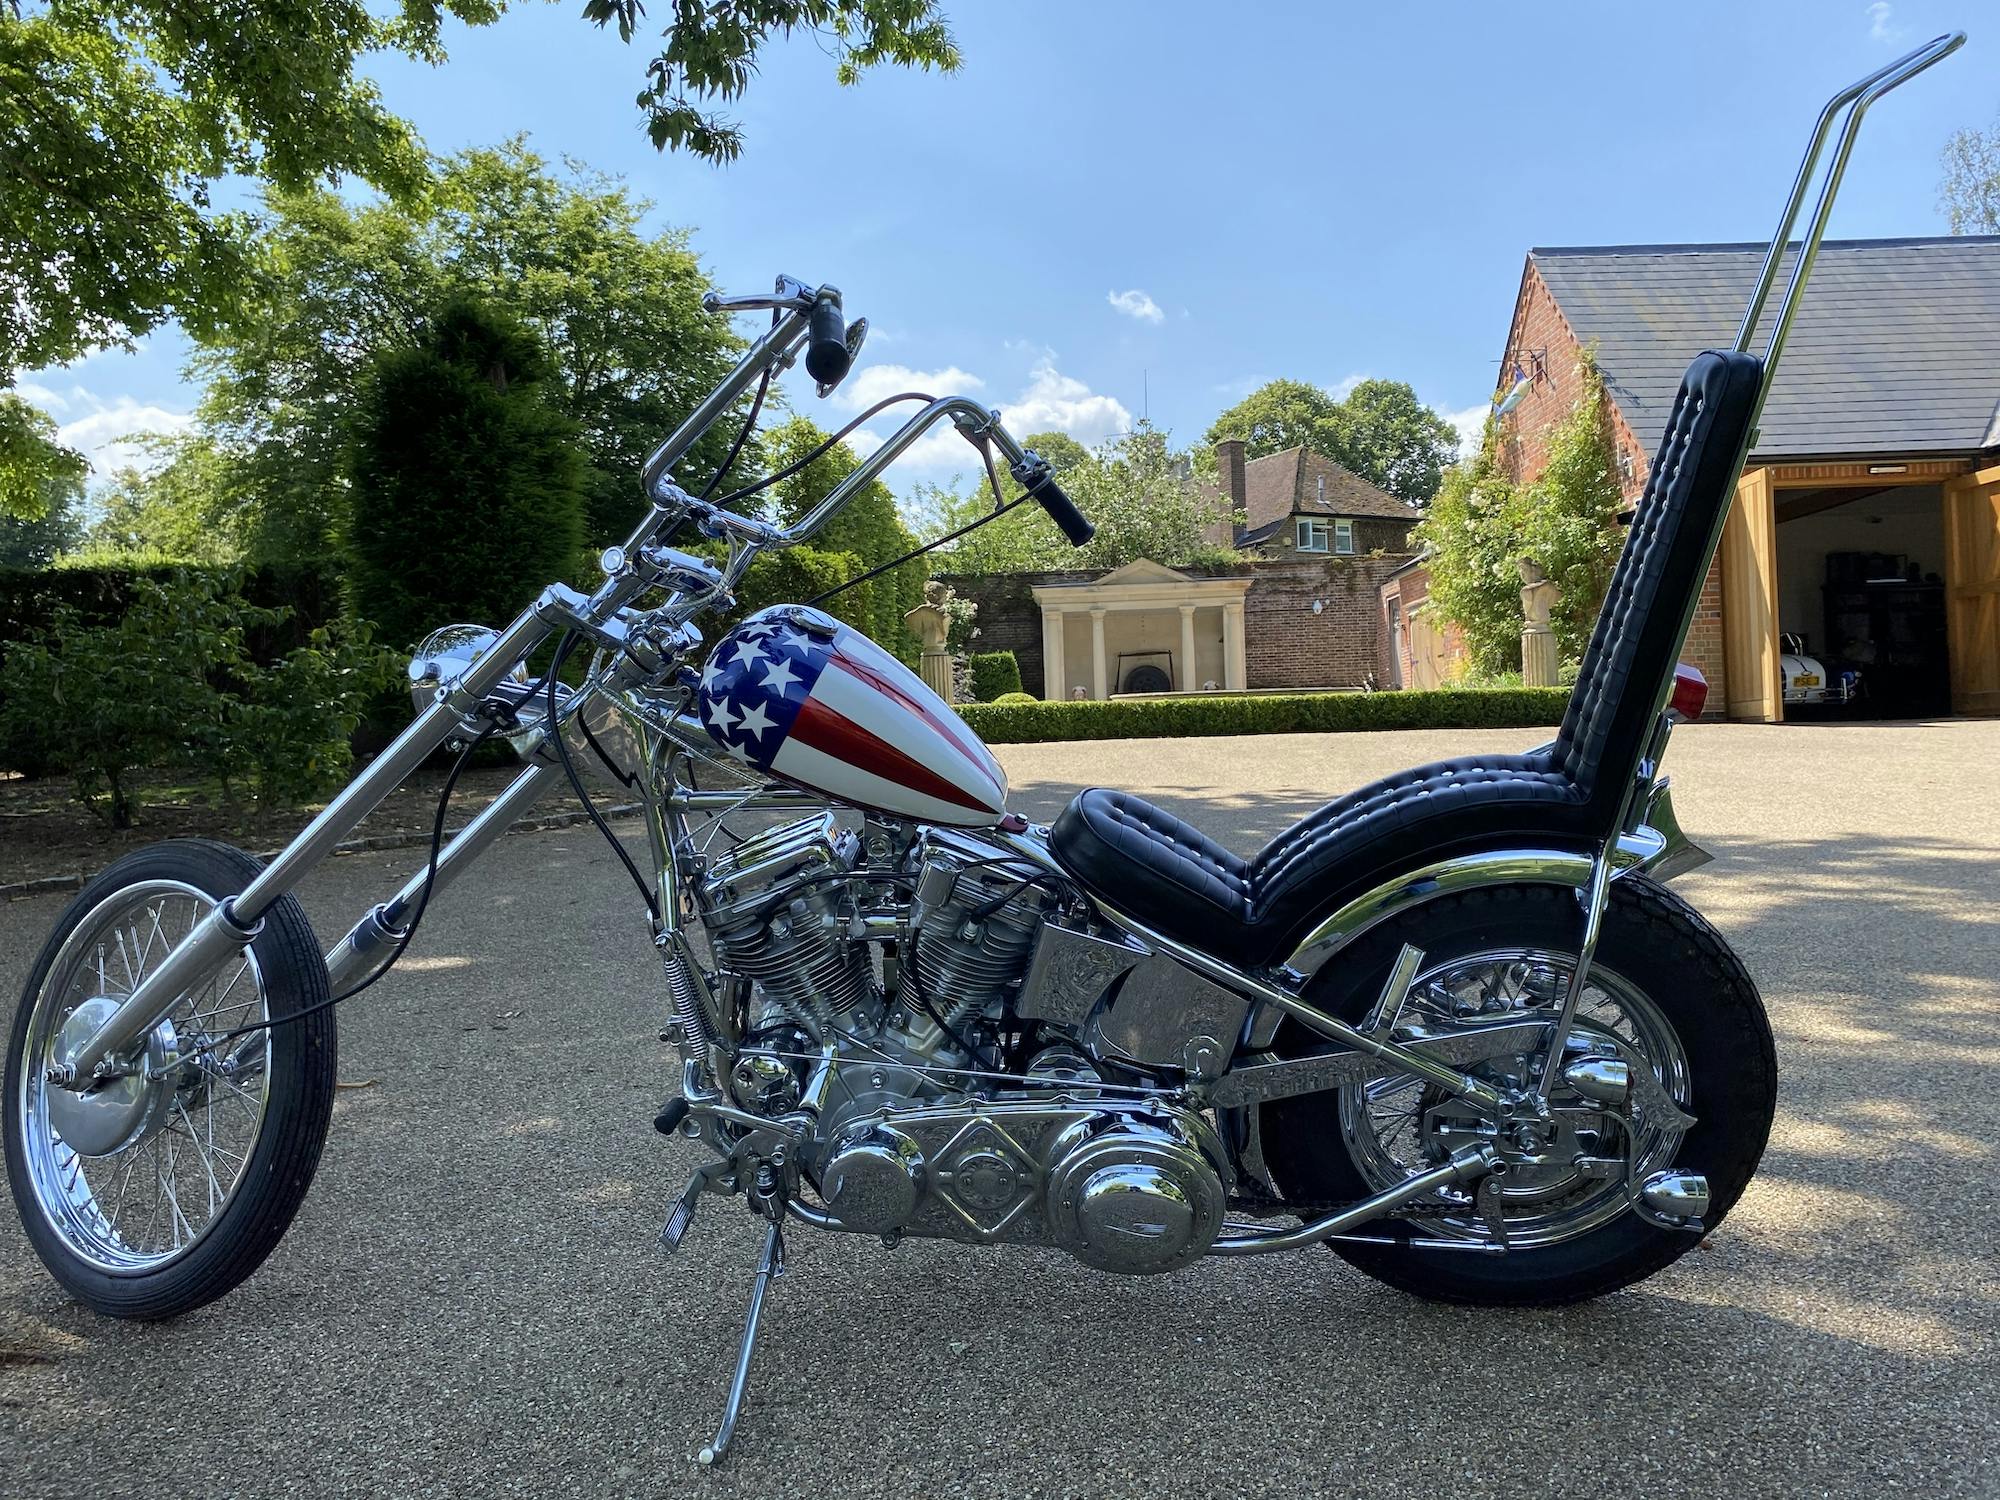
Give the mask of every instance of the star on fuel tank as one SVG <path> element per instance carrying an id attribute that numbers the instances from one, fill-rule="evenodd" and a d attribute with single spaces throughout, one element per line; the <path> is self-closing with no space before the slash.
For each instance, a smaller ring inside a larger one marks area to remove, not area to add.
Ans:
<path id="1" fill-rule="evenodd" d="M 792 663 L 781 658 L 774 665 L 766 669 L 761 685 L 772 690 L 782 697 L 791 686 L 796 685 L 799 680 L 793 669 Z"/>
<path id="2" fill-rule="evenodd" d="M 775 727 L 766 714 L 762 703 L 750 705 L 742 714 L 741 729 L 746 738 L 753 733 L 761 737 L 763 733 Z"/>

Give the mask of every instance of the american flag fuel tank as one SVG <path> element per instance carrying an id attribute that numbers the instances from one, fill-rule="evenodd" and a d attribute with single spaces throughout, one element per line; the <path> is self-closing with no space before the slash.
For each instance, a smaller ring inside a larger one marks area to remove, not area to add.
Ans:
<path id="1" fill-rule="evenodd" d="M 1000 821 L 1006 799 L 1005 773 L 971 729 L 915 675 L 865 636 L 819 610 L 783 605 L 760 611 L 718 641 L 700 676 L 700 716 L 708 732 L 730 755 L 764 772 L 848 803 L 939 825 L 988 826 Z"/>

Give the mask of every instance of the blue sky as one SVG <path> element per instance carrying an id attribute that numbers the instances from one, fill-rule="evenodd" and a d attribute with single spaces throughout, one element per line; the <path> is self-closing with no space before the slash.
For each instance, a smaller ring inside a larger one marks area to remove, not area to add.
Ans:
<path id="1" fill-rule="evenodd" d="M 794 387 L 796 407 L 832 427 L 871 394 L 911 387 L 968 391 L 1001 408 L 1017 432 L 1058 426 L 1092 442 L 1145 415 L 1192 443 L 1224 406 L 1266 379 L 1284 375 L 1339 389 L 1367 375 L 1404 379 L 1441 412 L 1466 419 L 1490 396 L 1524 255 L 1529 246 L 1766 239 L 1817 106 L 1832 89 L 1933 34 L 1961 25 L 1974 33 L 1967 48 L 1872 112 L 1833 224 L 1837 237 L 1944 233 L 1936 201 L 1939 147 L 1955 127 L 1992 124 L 2000 97 L 2000 33 L 1990 0 L 1764 0 L 1672 5 L 1195 3 L 1190 0 L 944 0 L 967 61 L 954 77 L 881 70 L 849 89 L 809 38 L 773 49 L 738 114 L 748 134 L 744 159 L 725 169 L 651 150 L 632 102 L 648 54 L 586 25 L 569 1 L 521 7 L 488 29 L 455 28 L 443 68 L 378 61 L 385 96 L 440 153 L 526 131 L 535 147 L 622 174 L 657 203 L 660 223 L 690 226 L 708 270 L 727 290 L 761 290 L 777 270 L 838 285 L 875 330 L 851 388 L 827 404 Z M 135 355 L 108 353 L 30 379 L 73 441 L 95 452 L 124 432 L 182 422 L 195 397 L 177 376 L 185 345 L 166 332 Z M 948 433 L 917 449 L 890 476 L 898 488 L 963 471 L 968 449 Z"/>

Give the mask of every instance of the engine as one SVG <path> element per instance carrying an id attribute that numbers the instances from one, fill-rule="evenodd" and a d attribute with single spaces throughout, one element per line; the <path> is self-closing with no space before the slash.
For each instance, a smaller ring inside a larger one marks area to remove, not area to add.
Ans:
<path id="1" fill-rule="evenodd" d="M 1021 1021 L 1014 1006 L 1058 894 L 1033 868 L 968 834 L 872 821 L 862 832 L 842 828 L 830 812 L 764 831 L 715 856 L 697 895 L 718 966 L 738 981 L 743 1040 L 726 1083 L 739 1107 L 765 1116 L 810 1112 L 815 1132 L 801 1164 L 829 1210 L 848 1230 L 971 1240 L 1057 1243 L 1096 1267 L 1127 1273 L 1169 1270 L 1202 1253 L 1221 1227 L 1228 1159 L 1207 1120 L 1128 1083 L 1110 1084 L 1079 1038 L 1052 1024 Z"/>

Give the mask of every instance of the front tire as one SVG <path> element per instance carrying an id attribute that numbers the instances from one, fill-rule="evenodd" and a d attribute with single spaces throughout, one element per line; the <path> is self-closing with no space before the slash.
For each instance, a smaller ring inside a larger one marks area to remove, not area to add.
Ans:
<path id="1" fill-rule="evenodd" d="M 1770 1028 L 1753 981 L 1723 939 L 1691 906 L 1641 875 L 1615 880 L 1576 1035 L 1650 1064 L 1657 1079 L 1695 1123 L 1683 1132 L 1642 1121 L 1628 1144 L 1616 1126 L 1593 1131 L 1586 1103 L 1570 1101 L 1581 1151 L 1607 1140 L 1639 1152 L 1648 1172 L 1672 1165 L 1707 1176 L 1713 1197 L 1703 1223 L 1712 1231 L 1741 1195 L 1761 1158 L 1776 1107 L 1776 1063 Z M 1542 1193 L 1509 1188 L 1507 1255 L 1477 1254 L 1492 1232 L 1463 1202 L 1427 1205 L 1428 1228 L 1385 1219 L 1357 1231 L 1395 1245 L 1332 1242 L 1332 1248 L 1369 1276 L 1428 1299 L 1485 1305 L 1544 1306 L 1580 1301 L 1630 1285 L 1657 1272 L 1699 1242 L 1694 1233 L 1647 1224 L 1623 1202 L 1622 1184 L 1563 1179 L 1557 1170 Z M 1510 885 L 1481 889 L 1423 904 L 1366 935 L 1317 976 L 1306 998 L 1346 1020 L 1357 1020 L 1377 996 L 1403 943 L 1426 953 L 1411 1004 L 1431 1024 L 1500 1019 L 1549 1008 L 1573 970 L 1582 917 L 1572 890 Z M 1265 1104 L 1261 1120 L 1263 1150 L 1275 1185 L 1290 1202 L 1353 1201 L 1429 1163 L 1458 1125 L 1442 1093 L 1386 1070 L 1359 1085 Z M 1503 1086 L 1534 1086 L 1541 1054 L 1471 1068 Z M 1380 1101 L 1398 1090 L 1409 1096 L 1410 1118 L 1389 1135 Z M 1278 1050 L 1309 1051 L 1324 1044 L 1288 1022 Z M 1505 975 L 1498 997 L 1483 997 L 1466 977 L 1486 972 Z M 1440 1237 L 1466 1243 L 1462 1249 L 1419 1248 L 1409 1240 Z"/>
<path id="2" fill-rule="evenodd" d="M 331 1008 L 203 1050 L 205 1044 L 240 1026 L 294 1014 L 327 998 L 326 967 L 300 904 L 288 894 L 271 907 L 247 953 L 228 959 L 185 993 L 142 1045 L 148 1069 L 77 1096 L 44 1076 L 63 1046 L 76 1044 L 208 910 L 243 889 L 262 867 L 248 854 L 215 842 L 175 839 L 122 859 L 85 887 L 62 916 L 33 967 L 9 1039 L 5 1070 L 4 1148 L 11 1188 L 28 1238 L 49 1272 L 74 1296 L 102 1314 L 158 1320 L 191 1311 L 225 1294 L 251 1274 L 277 1245 L 309 1189 L 329 1127 L 335 1090 L 335 1023 Z"/>

